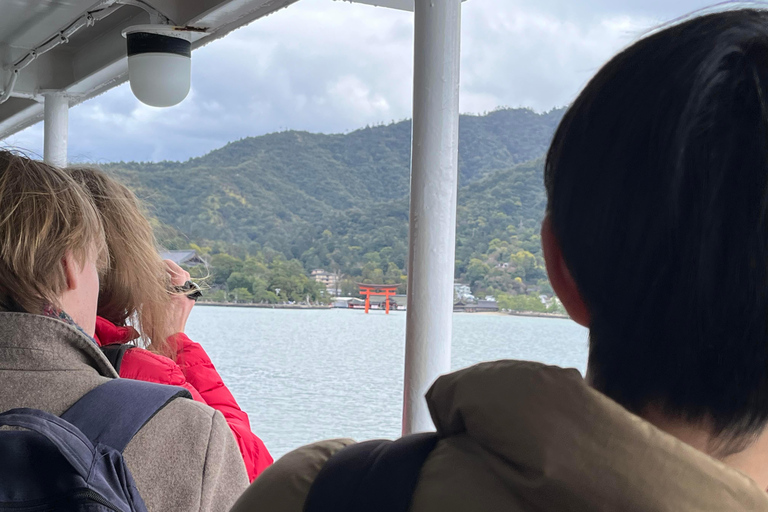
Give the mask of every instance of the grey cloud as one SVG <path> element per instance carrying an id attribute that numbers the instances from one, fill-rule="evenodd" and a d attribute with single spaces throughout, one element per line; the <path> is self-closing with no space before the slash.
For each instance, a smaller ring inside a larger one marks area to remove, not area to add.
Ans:
<path id="1" fill-rule="evenodd" d="M 327 0 L 303 0 L 193 53 L 193 89 L 188 99 L 177 107 L 160 111 L 139 104 L 126 84 L 71 110 L 70 153 L 71 159 L 91 161 L 184 159 L 202 154 L 235 139 L 286 129 L 341 132 L 372 124 L 411 117 L 413 15 L 403 12 Z M 529 106 L 541 111 L 569 103 L 599 66 L 620 48 L 661 21 L 703 7 L 705 3 L 691 0 L 593 0 L 577 2 L 570 0 L 469 0 L 463 6 L 461 111 L 480 112 L 500 106 Z M 41 153 L 41 126 L 35 126 L 6 141 Z"/>
<path id="2" fill-rule="evenodd" d="M 668 21 L 714 5 L 738 4 L 743 5 L 748 2 L 729 1 L 675 0 L 588 0 L 582 1 L 560 0 L 538 0 L 535 2 L 537 10 L 554 15 L 563 20 L 572 20 L 587 21 L 606 16 L 621 14 L 629 16 L 653 19 L 656 24 Z M 759 6 L 767 4 L 762 0 L 756 0 L 748 3 Z"/>

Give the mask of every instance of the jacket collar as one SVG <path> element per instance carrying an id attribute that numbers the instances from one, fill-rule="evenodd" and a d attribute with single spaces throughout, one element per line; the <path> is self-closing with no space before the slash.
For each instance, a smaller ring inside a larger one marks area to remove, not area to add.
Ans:
<path id="1" fill-rule="evenodd" d="M 482 364 L 439 378 L 427 394 L 427 400 L 438 432 L 443 436 L 466 435 L 479 444 L 488 455 L 486 462 L 523 500 L 535 504 L 537 510 L 707 511 L 738 510 L 768 510 L 768 495 L 749 478 L 660 430 L 588 386 L 577 371 L 518 361 L 499 361 Z"/>
<path id="2" fill-rule="evenodd" d="M 95 334 L 94 338 L 100 346 L 125 343 L 139 338 L 139 334 L 132 326 L 118 326 L 105 318 L 98 316 L 96 319 Z"/>
<path id="3" fill-rule="evenodd" d="M 40 371 L 65 370 L 93 371 L 103 376 L 114 378 L 118 376 L 107 359 L 92 339 L 75 326 L 55 318 L 25 313 L 0 312 L 0 370 L 33 370 Z"/>

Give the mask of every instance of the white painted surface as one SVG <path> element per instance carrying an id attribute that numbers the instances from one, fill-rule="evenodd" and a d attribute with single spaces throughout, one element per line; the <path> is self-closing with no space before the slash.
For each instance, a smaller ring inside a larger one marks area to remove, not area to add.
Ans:
<path id="1" fill-rule="evenodd" d="M 156 107 L 168 107 L 178 104 L 186 98 L 190 90 L 191 84 L 191 59 L 185 56 L 168 53 L 152 52 L 135 55 L 128 57 L 129 80 L 131 89 L 135 96 L 145 104 Z"/>
<path id="2" fill-rule="evenodd" d="M 151 19 L 144 10 L 131 5 L 115 4 L 115 12 L 109 12 L 109 21 L 79 28 L 71 41 L 53 43 L 59 32 L 90 10 L 113 4 L 94 0 L 0 0 L 0 89 L 4 88 L 10 77 L 9 70 L 34 48 L 51 46 L 51 51 L 35 58 L 20 72 L 11 97 L 0 105 L 0 140 L 9 136 L 43 119 L 44 115 L 39 92 L 45 90 L 70 92 L 70 106 L 74 106 L 126 81 L 128 77 L 125 41 L 121 34 L 123 29 L 136 25 L 145 24 Z M 207 29 L 203 37 L 191 44 L 193 50 L 224 36 L 233 30 L 294 3 L 299 0 L 151 0 L 150 4 L 179 25 L 192 25 Z M 94 18 L 106 14 L 102 11 Z"/>
<path id="3" fill-rule="evenodd" d="M 414 12 L 414 0 L 342 0 L 351 3 L 357 3 L 366 4 L 379 7 L 383 7 Z"/>
<path id="4" fill-rule="evenodd" d="M 461 0 L 415 0 L 415 11 L 413 120 L 407 316 L 404 387 L 403 434 L 434 429 L 423 396 L 438 375 L 450 371 L 458 169 L 459 75 Z"/>
<path id="5" fill-rule="evenodd" d="M 381 7 L 389 8 L 414 12 L 414 0 L 339 0 L 351 3 L 358 3 Z"/>
<path id="6" fill-rule="evenodd" d="M 52 92 L 44 94 L 44 159 L 46 163 L 61 167 L 66 167 L 68 160 L 68 122 L 69 98 L 64 92 Z"/>

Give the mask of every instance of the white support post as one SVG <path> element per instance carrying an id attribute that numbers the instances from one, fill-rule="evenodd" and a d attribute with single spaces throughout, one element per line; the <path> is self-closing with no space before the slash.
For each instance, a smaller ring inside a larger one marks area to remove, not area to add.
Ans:
<path id="1" fill-rule="evenodd" d="M 68 122 L 69 98 L 63 91 L 44 93 L 44 161 L 49 164 L 61 167 L 66 167 L 68 160 Z"/>
<path id="2" fill-rule="evenodd" d="M 458 175 L 459 73 L 461 0 L 415 0 L 414 75 L 408 283 L 403 425 L 403 434 L 431 430 L 433 425 L 423 396 L 438 375 L 450 371 Z"/>

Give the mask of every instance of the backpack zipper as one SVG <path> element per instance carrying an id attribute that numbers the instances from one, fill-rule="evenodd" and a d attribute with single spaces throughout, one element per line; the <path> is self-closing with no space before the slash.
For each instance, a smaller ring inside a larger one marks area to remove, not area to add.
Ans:
<path id="1" fill-rule="evenodd" d="M 116 508 L 98 493 L 90 489 L 83 489 L 74 493 L 73 498 L 84 498 L 91 501 L 95 502 L 106 507 L 115 512 L 120 512 L 120 510 Z"/>

